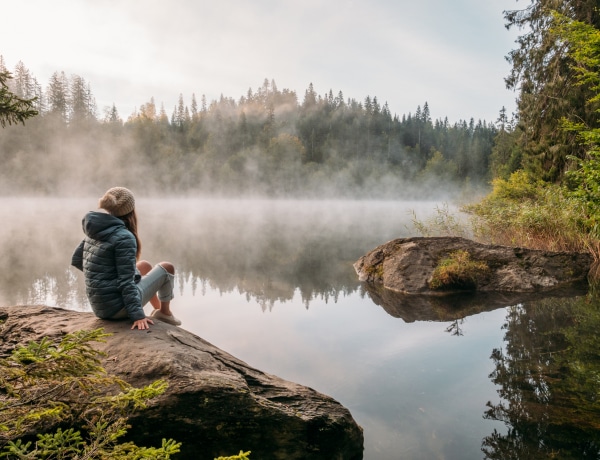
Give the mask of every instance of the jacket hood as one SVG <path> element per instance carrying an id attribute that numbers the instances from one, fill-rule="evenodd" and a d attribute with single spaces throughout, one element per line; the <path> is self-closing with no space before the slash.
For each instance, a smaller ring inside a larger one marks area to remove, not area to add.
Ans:
<path id="1" fill-rule="evenodd" d="M 103 212 L 91 211 L 83 217 L 82 224 L 83 230 L 86 236 L 96 240 L 104 240 L 115 231 L 121 228 L 125 228 L 124 222 L 119 218 Z"/>

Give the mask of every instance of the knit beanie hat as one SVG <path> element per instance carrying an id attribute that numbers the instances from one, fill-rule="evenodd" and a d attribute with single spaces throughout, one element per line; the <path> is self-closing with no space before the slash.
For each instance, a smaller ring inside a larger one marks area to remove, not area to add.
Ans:
<path id="1" fill-rule="evenodd" d="M 109 189 L 99 201 L 99 207 L 106 210 L 112 215 L 119 217 L 123 216 L 134 210 L 135 206 L 135 200 L 132 192 L 128 189 L 124 187 L 114 187 Z"/>

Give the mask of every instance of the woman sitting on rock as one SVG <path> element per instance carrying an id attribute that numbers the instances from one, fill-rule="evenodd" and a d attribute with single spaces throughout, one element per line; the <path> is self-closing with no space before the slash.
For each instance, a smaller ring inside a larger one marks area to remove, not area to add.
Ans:
<path id="1" fill-rule="evenodd" d="M 84 272 L 86 291 L 91 306 L 97 317 L 104 319 L 122 319 L 129 318 L 134 321 L 131 329 L 148 329 L 155 319 L 178 326 L 182 323 L 172 315 L 169 302 L 173 299 L 174 281 L 174 266 L 168 262 L 162 262 L 153 267 L 148 261 L 140 260 L 141 244 L 137 232 L 137 218 L 135 210 L 135 200 L 131 191 L 123 187 L 113 187 L 107 191 L 99 201 L 99 211 L 89 211 L 83 219 L 82 224 L 85 237 L 76 249 L 72 257 L 72 265 Z M 149 301 L 153 307 L 151 319 L 146 317 L 143 307 Z"/>

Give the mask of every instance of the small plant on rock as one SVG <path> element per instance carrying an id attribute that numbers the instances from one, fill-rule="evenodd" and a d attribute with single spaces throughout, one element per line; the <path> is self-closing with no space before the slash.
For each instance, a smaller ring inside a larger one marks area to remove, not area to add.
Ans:
<path id="1" fill-rule="evenodd" d="M 223 457 L 222 456 L 215 459 L 216 460 L 250 460 L 249 456 L 251 452 L 249 451 L 245 452 L 241 451 L 238 455 Z"/>
<path id="2" fill-rule="evenodd" d="M 474 290 L 477 285 L 477 278 L 488 273 L 489 267 L 485 262 L 481 261 L 472 260 L 470 254 L 464 250 L 458 250 L 451 253 L 446 257 L 441 259 L 433 272 L 429 285 L 431 289 L 439 290 L 462 289 Z"/>
<path id="3" fill-rule="evenodd" d="M 140 447 L 130 442 L 121 442 L 129 427 L 127 422 L 130 415 L 147 407 L 148 403 L 166 390 L 167 383 L 160 380 L 142 388 L 135 388 L 117 377 L 106 373 L 100 361 L 103 354 L 92 347 L 91 342 L 101 342 L 107 336 L 101 328 L 93 331 L 78 331 L 60 338 L 45 337 L 39 342 L 31 342 L 25 346 L 17 346 L 8 356 L 0 356 L 0 458 L 31 459 L 64 459 L 69 458 L 90 459 L 142 459 L 167 460 L 180 451 L 180 443 L 163 439 L 161 447 Z"/>

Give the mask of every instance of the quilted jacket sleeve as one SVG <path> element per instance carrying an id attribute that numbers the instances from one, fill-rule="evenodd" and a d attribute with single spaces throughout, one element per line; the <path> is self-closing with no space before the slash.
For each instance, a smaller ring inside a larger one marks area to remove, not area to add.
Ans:
<path id="1" fill-rule="evenodd" d="M 137 247 L 135 238 L 129 231 L 120 233 L 114 245 L 114 251 L 116 265 L 118 289 L 121 293 L 128 316 L 134 321 L 145 318 L 145 314 L 141 304 L 141 298 L 138 290 L 135 284 L 136 266 L 136 255 Z"/>
<path id="2" fill-rule="evenodd" d="M 78 269 L 82 271 L 83 269 L 83 253 L 85 240 L 82 240 L 75 250 L 72 256 L 71 265 Z"/>

